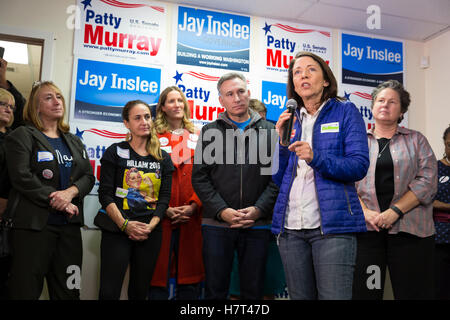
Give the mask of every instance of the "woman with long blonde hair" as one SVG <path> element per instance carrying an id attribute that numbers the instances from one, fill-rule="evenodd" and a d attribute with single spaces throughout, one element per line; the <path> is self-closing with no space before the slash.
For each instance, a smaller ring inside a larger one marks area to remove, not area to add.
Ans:
<path id="1" fill-rule="evenodd" d="M 175 169 L 172 176 L 172 197 L 162 221 L 163 231 L 163 240 L 156 268 L 151 284 L 150 299 L 166 300 L 169 298 L 168 283 L 168 278 L 175 278 L 177 289 L 175 299 L 186 300 L 194 300 L 199 298 L 199 284 L 204 278 L 204 271 L 202 253 L 201 218 L 201 203 L 192 187 L 191 178 L 195 147 L 198 137 L 194 126 L 190 120 L 190 111 L 185 95 L 178 87 L 172 86 L 162 91 L 156 110 L 157 114 L 155 124 L 156 129 L 162 149 L 170 153 Z"/>

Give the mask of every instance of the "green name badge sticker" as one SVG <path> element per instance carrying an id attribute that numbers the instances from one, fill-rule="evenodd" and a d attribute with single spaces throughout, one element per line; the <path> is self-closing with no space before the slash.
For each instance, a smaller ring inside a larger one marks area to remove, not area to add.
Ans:
<path id="1" fill-rule="evenodd" d="M 115 195 L 120 198 L 125 198 L 127 196 L 128 192 L 128 190 L 121 188 L 117 187 L 116 190 L 116 191 Z"/>
<path id="2" fill-rule="evenodd" d="M 321 133 L 335 133 L 339 132 L 339 122 L 333 122 L 331 123 L 322 124 L 321 126 Z"/>

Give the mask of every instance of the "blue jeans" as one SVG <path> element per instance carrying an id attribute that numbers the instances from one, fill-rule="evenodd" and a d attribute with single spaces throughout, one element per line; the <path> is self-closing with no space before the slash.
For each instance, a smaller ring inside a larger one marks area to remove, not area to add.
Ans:
<path id="1" fill-rule="evenodd" d="M 222 227 L 206 226 L 205 224 L 202 228 L 203 242 L 203 254 L 205 270 L 205 299 L 223 300 L 228 298 L 229 290 L 230 278 L 235 249 L 237 251 L 239 264 L 240 288 L 240 299 L 263 299 L 265 269 L 270 235 L 270 229 L 233 229 Z"/>
<path id="2" fill-rule="evenodd" d="M 315 299 L 326 300 L 348 300 L 352 298 L 352 287 L 355 265 L 357 244 L 355 235 L 351 234 L 322 235 L 319 228 L 315 229 L 295 230 L 285 229 L 279 239 L 279 248 L 285 272 L 289 296 L 293 300 L 311 300 Z"/>

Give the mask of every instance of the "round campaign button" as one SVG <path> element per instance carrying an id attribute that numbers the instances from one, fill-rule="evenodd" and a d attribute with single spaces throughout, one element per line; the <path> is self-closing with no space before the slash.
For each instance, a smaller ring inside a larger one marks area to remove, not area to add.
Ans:
<path id="1" fill-rule="evenodd" d="M 42 172 L 42 176 L 46 179 L 52 179 L 53 175 L 53 172 L 49 169 L 44 169 Z"/>
<path id="2" fill-rule="evenodd" d="M 190 140 L 194 142 L 197 142 L 198 140 L 198 135 L 194 134 L 190 134 L 189 137 Z"/>
<path id="3" fill-rule="evenodd" d="M 168 138 L 164 137 L 160 137 L 162 138 L 159 138 L 161 146 L 166 146 L 170 143 L 169 142 Z"/>

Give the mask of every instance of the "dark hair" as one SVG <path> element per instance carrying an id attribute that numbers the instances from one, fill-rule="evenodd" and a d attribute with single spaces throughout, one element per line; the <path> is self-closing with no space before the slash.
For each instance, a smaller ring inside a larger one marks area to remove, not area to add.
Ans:
<path id="1" fill-rule="evenodd" d="M 409 92 L 405 90 L 403 86 L 399 81 L 395 80 L 389 80 L 380 84 L 374 89 L 372 93 L 372 97 L 371 108 L 373 108 L 374 103 L 378 94 L 385 89 L 389 88 L 397 92 L 399 96 L 400 100 L 401 108 L 401 113 L 404 114 L 408 111 L 408 109 L 411 99 L 410 101 L 410 96 Z M 398 120 L 397 122 L 400 123 L 403 119 L 403 114 Z"/>
<path id="2" fill-rule="evenodd" d="M 155 127 L 152 123 L 149 137 L 147 141 L 146 148 L 147 152 L 151 155 L 158 160 L 162 160 L 162 155 L 159 140 L 156 132 Z M 151 107 L 145 102 L 141 100 L 133 100 L 128 102 L 127 102 L 122 111 L 122 119 L 128 122 L 129 120 L 129 114 L 133 107 L 139 104 L 145 105 L 149 110 L 151 117 Z M 132 137 L 130 133 L 127 133 L 126 141 L 130 141 Z"/>
<path id="3" fill-rule="evenodd" d="M 301 51 L 296 54 L 295 58 L 291 60 L 289 66 L 288 70 L 288 74 L 287 93 L 288 99 L 292 98 L 296 100 L 299 106 L 304 106 L 303 99 L 296 93 L 293 78 L 293 68 L 296 61 L 298 59 L 305 56 L 311 57 L 314 60 L 319 64 L 322 70 L 324 78 L 329 84 L 328 86 L 324 88 L 320 102 L 322 103 L 330 98 L 336 98 L 337 96 L 338 87 L 336 79 L 331 69 L 327 63 L 323 59 L 317 55 L 313 53 L 305 51 Z"/>
<path id="4" fill-rule="evenodd" d="M 141 100 L 134 100 L 127 102 L 125 106 L 123 107 L 122 112 L 122 119 L 128 121 L 129 121 L 129 113 L 132 108 L 136 105 L 138 104 L 142 104 L 148 107 L 151 114 L 151 107 L 145 102 Z"/>
<path id="5" fill-rule="evenodd" d="M 448 134 L 449 136 L 450 132 L 450 124 L 449 127 L 444 131 L 443 138 L 445 140 Z"/>

